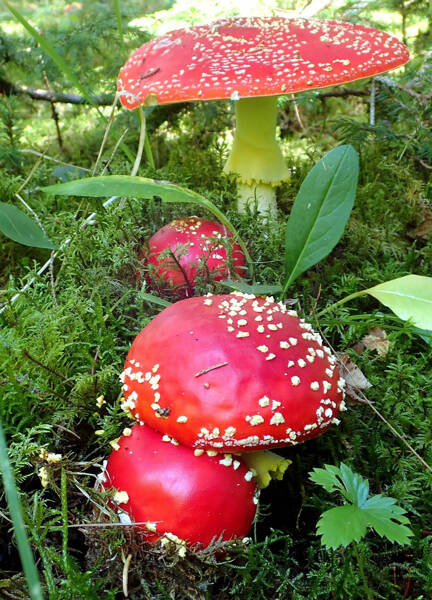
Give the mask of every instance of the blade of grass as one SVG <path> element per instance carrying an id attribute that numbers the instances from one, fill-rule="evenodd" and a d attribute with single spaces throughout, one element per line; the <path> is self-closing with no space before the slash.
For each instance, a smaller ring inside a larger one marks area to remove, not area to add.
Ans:
<path id="1" fill-rule="evenodd" d="M 121 12 L 121 5 L 120 0 L 113 0 L 115 14 L 116 16 L 117 24 L 119 35 L 121 47 L 123 52 L 125 51 L 125 47 L 124 40 L 122 23 Z"/>
<path id="2" fill-rule="evenodd" d="M 0 464 L 6 497 L 10 513 L 12 520 L 20 557 L 27 582 L 31 600 L 43 600 L 43 595 L 39 576 L 25 528 L 22 510 L 16 486 L 13 472 L 8 455 L 6 441 L 1 421 L 0 422 Z"/>

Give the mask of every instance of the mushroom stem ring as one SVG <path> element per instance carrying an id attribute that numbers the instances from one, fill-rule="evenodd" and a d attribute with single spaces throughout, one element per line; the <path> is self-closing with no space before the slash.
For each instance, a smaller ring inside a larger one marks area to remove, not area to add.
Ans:
<path id="1" fill-rule="evenodd" d="M 277 96 L 241 98 L 235 102 L 236 126 L 232 150 L 224 169 L 226 173 L 237 173 L 239 186 L 238 212 L 245 212 L 246 206 L 255 204 L 259 213 L 276 217 L 275 187 L 289 177 L 289 172 L 284 160 L 280 147 L 275 137 L 277 113 Z"/>

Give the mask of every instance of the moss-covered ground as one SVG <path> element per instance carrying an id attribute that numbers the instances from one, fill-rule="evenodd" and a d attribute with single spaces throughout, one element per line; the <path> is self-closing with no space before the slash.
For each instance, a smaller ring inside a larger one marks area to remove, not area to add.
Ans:
<path id="1" fill-rule="evenodd" d="M 93 108 L 57 104 L 63 147 L 60 151 L 50 105 L 20 96 L 0 96 L 3 141 L 0 157 L 0 200 L 23 208 L 16 195 L 19 190 L 58 246 L 66 237 L 72 240 L 55 257 L 53 268 L 37 279 L 12 303 L 12 299 L 49 257 L 49 252 L 26 247 L 0 236 L 0 297 L 6 308 L 0 315 L 0 411 L 34 549 L 47 597 L 55 599 L 122 598 L 126 556 L 132 555 L 127 577 L 130 599 L 299 599 L 365 599 L 360 573 L 351 550 L 324 551 L 315 527 L 321 512 L 332 505 L 329 495 L 307 479 L 313 467 L 344 462 L 369 480 L 372 493 L 391 495 L 407 511 L 414 534 L 410 547 L 392 544 L 371 533 L 358 545 L 373 598 L 392 600 L 432 598 L 432 474 L 367 404 L 351 403 L 339 426 L 306 444 L 280 451 L 293 461 L 282 482 L 274 482 L 261 494 L 260 513 L 247 546 L 239 544 L 219 563 L 211 553 L 180 558 L 140 544 L 129 531 L 118 527 L 89 527 L 84 525 L 101 521 L 97 506 L 104 500 L 94 489 L 95 474 L 128 420 L 119 407 L 120 385 L 118 377 L 133 338 L 163 308 L 147 300 L 145 285 L 137 283 L 138 255 L 150 235 L 174 217 L 190 215 L 210 216 L 195 206 L 163 204 L 158 199 L 115 202 L 104 210 L 96 200 L 45 195 L 39 188 L 60 181 L 55 159 L 86 169 L 94 168 L 106 125 Z M 283 282 L 284 228 L 295 195 L 306 173 L 325 152 L 342 142 L 353 142 L 360 154 L 360 178 L 355 206 L 342 240 L 327 258 L 300 277 L 288 291 L 303 316 L 318 326 L 316 313 L 352 292 L 410 273 L 432 276 L 432 235 L 426 224 L 431 212 L 432 189 L 429 180 L 432 151 L 430 106 L 406 91 L 383 84 L 378 84 L 375 126 L 368 126 L 368 96 L 322 97 L 317 93 L 297 97 L 301 122 L 295 118 L 291 98 L 280 102 L 280 137 L 293 177 L 278 190 L 278 224 L 262 224 L 253 213 L 241 216 L 235 212 L 235 183 L 220 173 L 229 148 L 232 107 L 229 102 L 164 107 L 148 112 L 147 123 L 156 169 L 143 160 L 139 175 L 175 182 L 203 194 L 223 210 L 241 234 L 254 261 L 257 282 L 273 284 Z M 338 352 L 348 353 L 372 384 L 366 395 L 380 413 L 430 466 L 432 462 L 432 347 L 411 327 L 367 295 L 320 316 L 319 327 L 330 345 Z M 97 92 L 111 92 L 125 55 L 107 60 L 109 67 L 97 83 L 92 80 L 107 54 L 107 39 L 120 52 L 113 12 L 100 4 L 100 13 L 78 8 L 78 25 L 59 1 L 49 14 L 46 28 L 63 41 L 65 54 L 83 51 L 80 43 L 85 21 L 106 32 L 98 50 L 88 49 L 95 70 L 83 82 Z M 0 501 L 0 598 L 28 598 L 3 497 Z M 136 151 L 139 124 L 135 114 L 118 110 L 101 162 L 110 160 L 109 173 L 128 174 L 132 166 L 120 148 L 114 150 L 116 139 L 128 127 L 124 142 L 132 154 Z M 399 85 L 424 95 L 430 71 L 424 49 L 428 31 L 424 28 L 409 39 L 414 55 L 412 66 L 392 77 Z M 7 17 L 3 34 L 13 41 L 8 77 L 19 77 L 25 68 L 23 35 Z M 353 348 L 374 326 L 385 330 L 390 345 L 384 356 L 369 348 L 359 354 Z M 49 484 L 43 489 L 37 472 L 44 464 L 39 457 L 41 447 L 62 455 L 62 461 L 48 467 Z M 131 28 L 125 39 L 130 50 L 147 37 Z M 123 10 L 128 20 L 140 14 L 135 2 Z M 380 15 L 365 11 L 358 19 L 370 23 Z M 82 221 L 97 209 L 93 225 L 82 228 Z M 370 82 L 356 82 L 347 89 L 367 90 Z M 66 475 L 67 493 L 61 493 L 61 470 Z M 95 399 L 102 394 L 107 402 L 99 410 Z M 205 284 L 199 292 L 224 290 Z M 64 544 L 66 525 L 70 525 L 66 548 Z M 23 152 L 30 148 L 46 157 Z M 40 57 L 34 60 L 43 71 Z"/>

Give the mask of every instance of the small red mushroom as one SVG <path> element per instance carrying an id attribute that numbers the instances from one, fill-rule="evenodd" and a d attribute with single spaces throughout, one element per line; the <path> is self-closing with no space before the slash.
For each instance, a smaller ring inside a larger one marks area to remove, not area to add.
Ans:
<path id="1" fill-rule="evenodd" d="M 193 448 L 246 452 L 296 444 L 321 434 L 333 423 L 338 423 L 338 413 L 344 409 L 343 394 L 344 382 L 338 371 L 335 358 L 312 327 L 283 304 L 273 300 L 237 292 L 227 295 L 199 297 L 183 300 L 163 310 L 136 338 L 129 352 L 121 378 L 124 394 L 123 407 L 137 419 Z"/>
<path id="2" fill-rule="evenodd" d="M 113 499 L 121 511 L 119 516 L 123 522 L 136 522 L 146 533 L 146 541 L 154 541 L 160 539 L 176 543 L 181 554 L 185 549 L 185 544 L 206 548 L 214 539 L 229 540 L 246 536 L 249 531 L 256 512 L 258 494 L 252 473 L 239 457 L 202 450 L 193 450 L 180 445 L 167 435 L 163 436 L 144 425 L 137 424 L 130 429 L 126 429 L 109 458 L 101 480 L 104 489 L 115 489 Z"/>
<path id="3" fill-rule="evenodd" d="M 121 102 L 126 109 L 133 109 L 142 104 L 147 105 L 199 100 L 230 99 L 235 101 L 236 129 L 231 154 L 225 167 L 226 172 L 237 174 L 239 185 L 239 211 L 256 200 L 258 211 L 275 215 L 276 207 L 274 188 L 290 176 L 276 138 L 277 96 L 344 83 L 383 73 L 406 63 L 410 57 L 407 47 L 389 34 L 367 26 L 330 20 L 274 17 L 234 17 L 170 32 L 143 45 L 132 54 L 119 73 L 118 84 Z"/>
<path id="4" fill-rule="evenodd" d="M 219 223 L 193 216 L 185 219 L 176 219 L 156 232 L 148 241 L 149 251 L 144 262 L 152 268 L 147 278 L 150 284 L 172 295 L 183 297 L 192 296 L 198 282 L 219 281 L 234 274 L 244 275 L 245 258 L 240 246 L 232 241 L 232 233 Z M 232 252 L 227 252 L 227 239 L 232 243 Z"/>

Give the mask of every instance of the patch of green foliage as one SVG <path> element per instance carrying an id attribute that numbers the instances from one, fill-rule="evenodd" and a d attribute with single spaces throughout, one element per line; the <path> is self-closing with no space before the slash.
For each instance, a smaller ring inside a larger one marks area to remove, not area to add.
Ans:
<path id="1" fill-rule="evenodd" d="M 37 279 L 13 305 L 11 299 L 49 257 L 49 251 L 23 247 L 1 236 L 0 300 L 8 305 L 0 317 L 0 415 L 7 434 L 10 452 L 47 598 L 120 598 L 124 561 L 130 552 L 133 556 L 129 569 L 129 598 L 177 598 L 292 600 L 364 599 L 361 577 L 349 549 L 324 550 L 314 529 L 329 497 L 307 478 L 312 468 L 343 462 L 369 480 L 372 493 L 390 495 L 407 511 L 414 534 L 409 550 L 371 536 L 357 543 L 371 590 L 379 597 L 391 600 L 432 597 L 431 530 L 432 497 L 430 473 L 366 404 L 352 404 L 338 427 L 302 446 L 281 450 L 293 463 L 283 480 L 263 491 L 263 509 L 249 545 L 238 545 L 218 564 L 212 556 L 163 556 L 159 548 L 139 545 L 130 530 L 117 527 L 73 527 L 66 533 L 66 526 L 110 520 L 99 512 L 104 500 L 93 488 L 99 466 L 128 420 L 119 407 L 119 374 L 133 338 L 162 308 L 145 298 L 151 288 L 134 276 L 137 270 L 145 271 L 137 257 L 151 234 L 175 217 L 204 212 L 193 207 L 132 200 L 102 208 L 96 200 L 45 196 L 38 188 L 58 182 L 52 162 L 19 151 L 30 148 L 67 163 L 91 169 L 95 164 L 105 126 L 92 108 L 56 104 L 64 145 L 61 151 L 49 105 L 16 96 L 0 98 L 0 200 L 19 206 L 15 193 L 35 168 L 22 193 L 57 245 L 71 237 L 56 259 L 52 271 Z M 430 106 L 405 90 L 378 83 L 375 126 L 368 125 L 367 106 L 362 97 L 329 98 L 324 102 L 318 94 L 300 95 L 297 101 L 304 128 L 285 104 L 281 109 L 281 136 L 293 177 L 278 190 L 279 223 L 263 224 L 253 214 L 239 215 L 234 211 L 235 182 L 221 174 L 233 116 L 230 102 L 172 106 L 149 111 L 146 118 L 157 169 L 142 164 L 139 175 L 169 180 L 203 194 L 224 211 L 248 245 L 259 283 L 283 283 L 285 220 L 305 174 L 322 155 L 340 142 L 354 143 L 362 159 L 356 204 L 343 238 L 331 255 L 301 276 L 290 290 L 296 308 L 311 322 L 323 307 L 357 291 L 412 272 L 432 275 L 432 236 L 415 234 L 432 204 Z M 318 326 L 334 349 L 348 353 L 372 384 L 366 395 L 427 463 L 432 464 L 432 381 L 430 375 L 432 348 L 415 331 L 369 297 L 362 297 L 323 316 Z M 66 12 L 63 1 L 50 5 L 39 3 L 33 17 L 35 25 L 45 19 L 44 32 L 92 93 L 110 93 L 123 60 L 115 15 L 109 3 L 83 3 L 83 8 Z M 54 90 L 73 91 L 55 67 L 21 31 L 5 28 L 0 34 L 1 77 L 43 88 L 43 69 Z M 3 500 L 0 505 L 0 589 L 27 598 Z M 426 52 L 427 30 L 416 36 L 413 66 L 397 82 L 424 97 L 431 66 Z M 375 325 L 386 330 L 391 347 L 384 357 L 369 349 L 358 355 L 352 347 Z M 135 153 L 139 123 L 133 113 L 117 112 L 113 130 L 118 136 L 129 127 L 123 142 Z M 120 151 L 113 154 L 116 139 L 110 135 L 101 161 L 115 174 L 128 174 L 132 166 Z M 347 2 L 344 16 L 374 22 L 378 15 Z M 124 27 L 127 52 L 148 38 L 134 27 Z M 124 22 L 143 14 L 138 2 L 121 3 Z M 48 464 L 40 458 L 40 448 L 63 455 L 61 464 Z M 47 467 L 49 486 L 41 489 L 40 468 Z M 82 221 L 97 209 L 95 224 L 82 229 Z M 426 2 L 415 2 L 421 18 Z M 365 89 L 369 82 L 350 85 L 355 89 Z M 416 22 L 414 8 L 405 25 Z M 98 407 L 95 400 L 103 394 L 106 403 Z M 402 3 L 391 3 L 396 15 Z"/>

